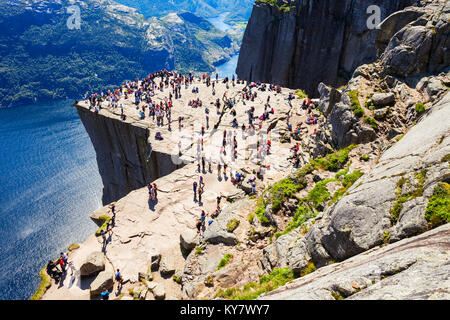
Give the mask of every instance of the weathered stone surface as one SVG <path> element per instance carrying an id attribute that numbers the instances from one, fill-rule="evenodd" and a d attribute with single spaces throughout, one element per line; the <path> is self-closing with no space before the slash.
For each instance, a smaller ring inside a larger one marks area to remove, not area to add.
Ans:
<path id="1" fill-rule="evenodd" d="M 332 300 L 337 296 L 354 300 L 365 299 L 450 299 L 450 285 L 448 275 L 450 271 L 450 223 L 438 228 L 408 239 L 380 248 L 373 249 L 355 256 L 343 262 L 323 267 L 310 274 L 295 280 L 291 283 L 262 296 L 258 299 L 285 300 L 283 299 L 296 300 L 311 299 Z"/>
<path id="2" fill-rule="evenodd" d="M 263 257 L 261 262 L 265 269 L 269 272 L 274 268 L 281 268 L 288 267 L 295 272 L 299 272 L 304 269 L 311 258 L 306 247 L 306 242 L 304 238 L 297 229 L 281 236 L 272 244 L 263 249 Z"/>
<path id="3" fill-rule="evenodd" d="M 106 289 L 111 290 L 113 287 L 114 283 L 113 278 L 114 274 L 110 271 L 104 271 L 100 272 L 92 283 L 91 282 L 90 289 L 91 295 L 98 295 Z"/>
<path id="4" fill-rule="evenodd" d="M 241 203 L 238 202 L 226 207 L 212 223 L 206 227 L 206 229 L 202 236 L 202 240 L 213 244 L 223 243 L 227 245 L 236 245 L 238 241 L 236 236 L 234 234 L 227 231 L 226 228 L 229 221 L 231 219 L 235 216 L 234 212 Z"/>
<path id="5" fill-rule="evenodd" d="M 366 9 L 374 3 L 368 0 L 353 1 L 349 0 L 337 1 L 307 1 L 298 0 L 291 2 L 290 12 L 284 12 L 266 3 L 256 2 L 245 32 L 237 68 L 237 73 L 240 78 L 252 81 L 258 81 L 274 83 L 293 88 L 303 88 L 310 96 L 317 95 L 317 87 L 320 82 L 335 86 L 339 85 L 343 78 L 350 78 L 354 70 L 362 64 L 374 61 L 377 55 L 377 50 L 374 40 L 377 33 L 376 30 L 368 30 Z M 389 15 L 416 2 L 412 0 L 391 1 L 381 0 L 376 4 L 383 8 L 382 20 Z M 285 4 L 279 1 L 280 5 Z"/>
<path id="6" fill-rule="evenodd" d="M 371 99 L 375 106 L 383 106 L 388 105 L 395 102 L 395 94 L 391 92 L 392 93 L 375 93 L 372 97 Z"/>
<path id="7" fill-rule="evenodd" d="M 401 77 L 416 76 L 426 73 L 435 73 L 441 71 L 450 65 L 450 57 L 448 36 L 450 29 L 450 4 L 447 2 L 432 2 L 423 7 L 413 7 L 404 12 L 398 13 L 388 18 L 381 26 L 379 37 L 387 39 L 392 35 L 387 46 L 382 55 L 382 62 L 384 70 L 387 74 L 397 75 Z M 399 26 L 393 30 L 400 29 L 393 34 L 392 28 L 388 28 L 392 23 Z M 386 29 L 382 28 L 386 25 Z"/>
<path id="8" fill-rule="evenodd" d="M 87 276 L 95 274 L 97 272 L 101 271 L 105 269 L 105 258 L 103 253 L 101 252 L 92 252 L 92 253 L 88 255 L 85 261 L 81 266 L 80 268 L 80 272 L 81 276 Z"/>
<path id="9" fill-rule="evenodd" d="M 151 270 L 154 271 L 158 270 L 160 265 L 161 258 L 161 254 L 158 252 L 154 252 L 150 254 L 149 254 Z"/>
<path id="10" fill-rule="evenodd" d="M 415 126 L 410 129 L 406 135 L 380 158 L 379 164 L 372 169 L 370 173 L 365 175 L 349 190 L 349 194 L 343 198 L 325 212 L 325 217 L 319 226 L 315 226 L 315 235 L 308 241 L 320 241 L 327 254 L 323 257 L 317 249 L 312 256 L 315 261 L 327 260 L 327 255 L 336 260 L 346 259 L 383 243 L 386 231 L 395 235 L 396 240 L 413 235 L 425 229 L 423 218 L 425 201 L 418 199 L 404 204 L 404 208 L 408 208 L 408 213 L 403 211 L 395 225 L 390 211 L 399 197 L 396 193 L 398 183 L 401 178 L 408 179 L 413 189 L 420 187 L 416 175 L 426 169 L 426 179 L 423 186 L 424 196 L 429 197 L 435 185 L 450 173 L 447 163 L 441 163 L 442 157 L 450 151 L 450 140 L 442 138 L 448 136 L 448 123 L 450 123 L 450 94 L 447 94 L 441 102 L 433 106 L 430 113 Z"/>
<path id="11" fill-rule="evenodd" d="M 323 112 L 326 118 L 327 117 L 336 103 L 338 103 L 341 99 L 342 93 L 335 89 L 331 87 L 326 86 L 324 83 L 320 83 L 318 87 L 318 92 L 319 90 L 320 97 L 318 105 L 319 110 Z"/>
<path id="12" fill-rule="evenodd" d="M 156 282 L 148 282 L 147 285 L 148 289 L 152 292 L 155 299 L 156 300 L 164 300 L 166 295 L 166 293 L 163 286 L 160 284 Z"/>
<path id="13" fill-rule="evenodd" d="M 194 249 L 197 244 L 198 240 L 198 235 L 197 231 L 192 229 L 187 229 L 189 230 L 185 230 L 181 235 L 180 233 L 180 240 L 182 247 L 186 249 L 186 250 L 190 250 Z"/>
<path id="14" fill-rule="evenodd" d="M 79 116 L 90 137 L 97 155 L 97 162 L 104 187 L 102 201 L 104 205 L 108 204 L 125 196 L 132 191 L 144 187 L 147 183 L 170 173 L 180 167 L 171 161 L 170 154 L 166 154 L 157 152 L 152 152 L 152 147 L 148 140 L 149 138 L 149 132 L 147 128 L 129 124 L 120 120 L 98 114 L 94 116 L 92 112 L 82 107 L 77 107 Z M 146 160 L 150 157 L 150 161 Z"/>
<path id="15" fill-rule="evenodd" d="M 380 109 L 374 110 L 374 118 L 377 120 L 381 120 L 385 118 L 387 114 L 388 110 L 388 108 L 382 108 Z"/>
<path id="16" fill-rule="evenodd" d="M 176 270 L 175 262 L 173 258 L 169 255 L 167 256 L 163 256 L 161 260 L 160 265 L 159 272 L 160 270 L 161 275 L 165 276 L 169 276 L 173 274 Z"/>

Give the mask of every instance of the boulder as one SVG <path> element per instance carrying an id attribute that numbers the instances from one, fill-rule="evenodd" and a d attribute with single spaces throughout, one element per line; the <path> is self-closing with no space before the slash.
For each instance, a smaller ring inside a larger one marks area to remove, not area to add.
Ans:
<path id="1" fill-rule="evenodd" d="M 90 291 L 91 295 L 95 296 L 98 295 L 106 289 L 110 290 L 111 291 L 114 285 L 113 277 L 114 275 L 112 272 L 108 271 L 101 271 L 97 276 L 94 281 L 90 284 Z"/>
<path id="2" fill-rule="evenodd" d="M 92 253 L 88 255 L 85 262 L 81 265 L 80 270 L 80 275 L 83 276 L 89 276 L 94 274 L 105 269 L 105 258 L 103 253 L 101 252 L 92 252 Z"/>
<path id="3" fill-rule="evenodd" d="M 338 103 L 341 99 L 342 93 L 335 89 L 331 87 L 326 86 L 324 83 L 320 83 L 318 89 L 320 96 L 320 97 L 318 105 L 319 110 L 327 117 L 336 103 Z"/>
<path id="4" fill-rule="evenodd" d="M 151 281 L 153 282 L 148 282 L 147 285 L 148 289 L 152 292 L 156 300 L 164 300 L 166 294 L 163 286 L 161 284 Z"/>
<path id="5" fill-rule="evenodd" d="M 386 116 L 388 112 L 388 108 L 382 108 L 380 109 L 374 110 L 374 118 L 377 120 L 381 120 L 385 119 Z"/>
<path id="6" fill-rule="evenodd" d="M 447 224 L 436 229 L 427 232 L 421 235 L 366 252 L 346 260 L 323 267 L 310 274 L 296 279 L 287 286 L 281 287 L 266 294 L 261 295 L 258 299 L 279 300 L 332 300 L 339 298 L 354 300 L 433 300 L 450 300 L 450 294 L 448 290 L 448 275 L 450 271 L 448 243 L 448 239 L 450 232 L 450 225 Z"/>
<path id="7" fill-rule="evenodd" d="M 391 92 L 392 93 L 376 93 L 371 97 L 372 101 L 375 106 L 385 106 L 391 104 L 395 102 L 395 94 Z"/>
<path id="8" fill-rule="evenodd" d="M 165 276 L 169 276 L 173 274 L 174 273 L 176 269 L 174 259 L 173 261 L 173 257 L 169 256 L 164 256 L 161 260 L 160 267 L 159 272 L 160 270 L 161 275 Z"/>
<path id="9" fill-rule="evenodd" d="M 196 230 L 191 229 L 187 229 L 181 234 L 180 235 L 180 241 L 183 248 L 187 250 L 191 250 L 194 249 L 197 244 L 198 240 L 198 234 L 196 231 Z"/>
<path id="10" fill-rule="evenodd" d="M 344 260 L 375 247 L 384 243 L 387 234 L 393 235 L 398 240 L 423 231 L 426 225 L 423 217 L 426 203 L 437 183 L 450 174 L 450 169 L 446 163 L 441 163 L 442 157 L 448 153 L 450 139 L 441 139 L 447 135 L 450 118 L 450 94 L 447 94 L 440 102 L 432 106 L 429 113 L 406 133 L 402 139 L 397 142 L 385 152 L 379 160 L 378 164 L 363 176 L 349 189 L 348 194 L 342 198 L 325 211 L 324 216 L 310 231 L 314 236 L 307 235 L 307 246 L 315 264 L 317 259 L 322 262 L 327 260 L 327 255 L 334 260 Z M 411 190 L 401 191 L 405 194 L 412 194 L 416 190 L 423 194 L 424 199 L 412 197 L 402 204 L 400 215 L 398 221 L 394 221 L 392 210 L 399 200 L 398 187 L 401 179 L 408 179 Z M 426 179 L 420 187 L 417 175 L 426 169 Z"/>
<path id="11" fill-rule="evenodd" d="M 270 270 L 274 268 L 281 268 L 288 267 L 295 272 L 299 272 L 305 268 L 307 264 L 311 259 L 306 246 L 306 242 L 298 228 L 287 234 L 280 236 L 275 242 L 263 249 L 263 255 L 261 262 L 264 268 Z"/>
<path id="12" fill-rule="evenodd" d="M 150 263 L 151 269 L 151 271 L 157 271 L 159 268 L 161 258 L 161 254 L 158 252 L 153 252 L 149 254 Z"/>
<path id="13" fill-rule="evenodd" d="M 238 242 L 237 238 L 234 234 L 227 231 L 227 225 L 230 220 L 235 217 L 235 212 L 239 212 L 240 209 L 244 202 L 246 204 L 248 203 L 246 202 L 239 201 L 225 207 L 216 219 L 212 223 L 208 225 L 208 219 L 205 232 L 203 234 L 203 241 L 205 241 L 213 244 L 217 244 L 222 243 L 228 245 L 236 245 Z"/>

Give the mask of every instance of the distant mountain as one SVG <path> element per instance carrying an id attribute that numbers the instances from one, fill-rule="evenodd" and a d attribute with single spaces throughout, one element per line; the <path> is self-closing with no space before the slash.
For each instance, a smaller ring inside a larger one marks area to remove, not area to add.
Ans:
<path id="1" fill-rule="evenodd" d="M 251 14 L 255 0 L 198 0 L 194 1 L 190 0 L 118 0 L 119 3 L 138 9 L 141 13 L 147 17 L 158 17 L 163 16 L 169 13 L 176 12 L 183 10 L 191 12 L 199 16 L 207 18 L 219 16 L 221 14 L 226 12 L 229 13 L 226 21 L 229 22 L 236 21 L 243 22 L 247 22 Z"/>
<path id="2" fill-rule="evenodd" d="M 74 98 L 89 90 L 104 90 L 125 80 L 144 76 L 150 72 L 164 68 L 186 72 L 192 71 L 207 72 L 215 70 L 214 65 L 227 60 L 240 49 L 234 37 L 218 30 L 206 20 L 188 12 L 174 13 L 158 18 L 147 19 L 136 10 L 109 0 L 86 0 L 82 1 L 64 0 L 1 0 L 0 5 L 0 105 L 4 106 L 28 103 L 38 100 L 58 99 L 68 97 Z M 72 14 L 67 12 L 67 8 L 73 4 L 80 7 L 81 29 L 68 30 L 67 21 Z"/>

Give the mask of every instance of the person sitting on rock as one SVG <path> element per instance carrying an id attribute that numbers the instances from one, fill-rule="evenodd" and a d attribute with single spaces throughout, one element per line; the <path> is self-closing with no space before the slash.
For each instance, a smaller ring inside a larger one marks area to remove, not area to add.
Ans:
<path id="1" fill-rule="evenodd" d="M 53 261 L 49 260 L 49 261 L 46 268 L 47 274 L 56 281 L 60 281 L 59 280 L 62 274 L 62 272 L 58 270 L 57 266 Z"/>

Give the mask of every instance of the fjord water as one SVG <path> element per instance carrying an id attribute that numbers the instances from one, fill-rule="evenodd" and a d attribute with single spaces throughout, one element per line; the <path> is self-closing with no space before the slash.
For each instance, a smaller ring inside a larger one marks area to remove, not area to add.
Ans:
<path id="1" fill-rule="evenodd" d="M 81 243 L 96 230 L 96 225 L 88 218 L 91 212 L 101 207 L 102 185 L 95 157 L 95 151 L 71 101 L 63 101 L 10 108 L 0 110 L 0 272 L 0 299 L 29 299 L 39 285 L 39 272 L 49 259 L 57 258 L 61 250 L 66 250 L 71 243 Z"/>
<path id="2" fill-rule="evenodd" d="M 221 79 L 227 77 L 231 79 L 236 70 L 239 56 L 239 54 L 234 54 L 236 55 L 231 56 L 230 60 L 216 67 L 216 71 Z M 224 22 L 224 21 L 229 13 L 225 12 L 216 17 L 206 19 L 218 29 L 225 32 L 232 27 L 228 24 Z"/>

